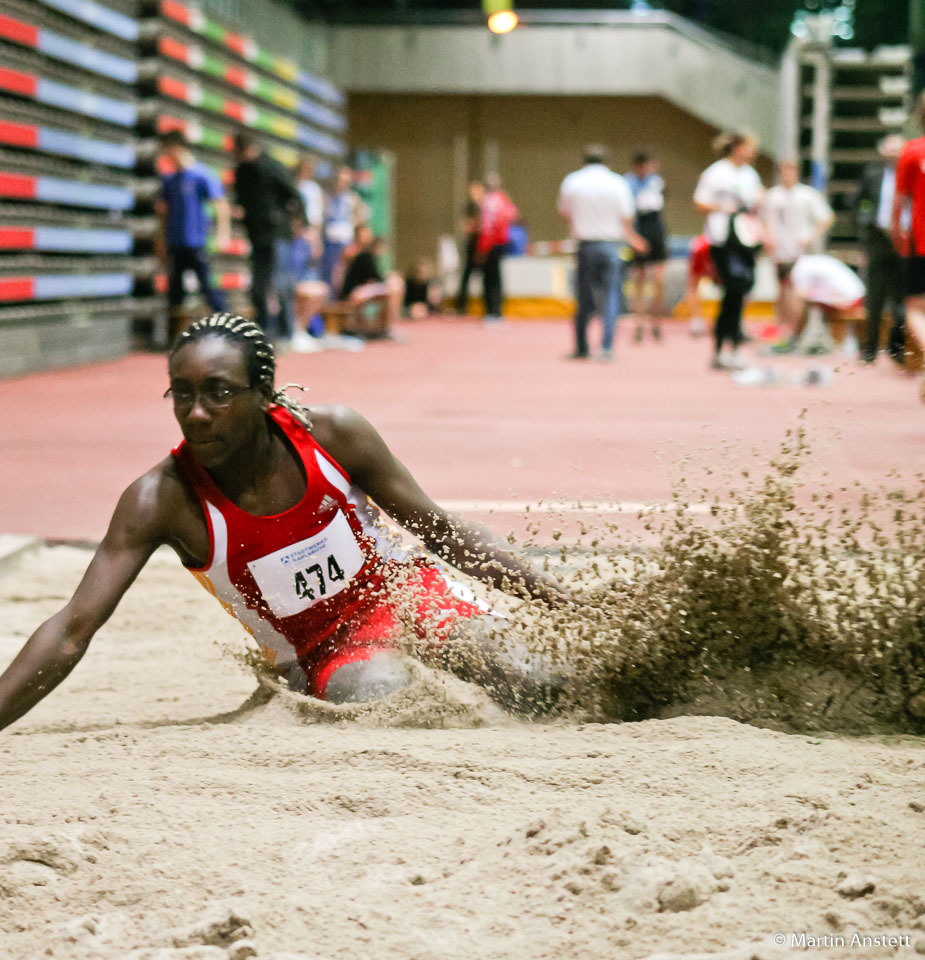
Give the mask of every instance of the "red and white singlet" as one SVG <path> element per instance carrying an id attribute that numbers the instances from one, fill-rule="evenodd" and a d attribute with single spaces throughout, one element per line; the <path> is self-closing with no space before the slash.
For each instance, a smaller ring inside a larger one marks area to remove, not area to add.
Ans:
<path id="1" fill-rule="evenodd" d="M 403 592 L 421 621 L 428 619 L 432 630 L 448 630 L 454 616 L 473 617 L 490 609 L 463 584 L 455 583 L 381 522 L 377 510 L 336 461 L 320 447 L 311 434 L 282 407 L 272 405 L 269 413 L 300 458 L 307 481 L 303 499 L 289 510 L 268 517 L 246 513 L 227 498 L 182 442 L 172 453 L 184 479 L 198 497 L 207 523 L 211 553 L 205 567 L 188 569 L 253 636 L 272 665 L 280 666 L 297 658 L 309 676 L 309 692 L 322 698 L 331 673 L 346 662 L 361 660 L 391 646 L 400 627 L 396 592 Z"/>

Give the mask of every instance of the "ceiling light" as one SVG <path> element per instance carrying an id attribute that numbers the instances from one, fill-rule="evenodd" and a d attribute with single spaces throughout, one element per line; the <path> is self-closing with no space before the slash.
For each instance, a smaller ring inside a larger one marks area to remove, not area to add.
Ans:
<path id="1" fill-rule="evenodd" d="M 491 31 L 496 34 L 505 34 L 514 30 L 518 25 L 519 19 L 516 13 L 511 9 L 494 12 L 488 17 L 488 26 Z"/>

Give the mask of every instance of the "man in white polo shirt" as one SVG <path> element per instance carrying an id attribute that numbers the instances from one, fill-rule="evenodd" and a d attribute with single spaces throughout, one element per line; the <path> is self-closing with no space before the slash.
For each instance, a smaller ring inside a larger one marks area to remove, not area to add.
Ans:
<path id="1" fill-rule="evenodd" d="M 565 177 L 559 192 L 558 207 L 560 214 L 569 220 L 572 237 L 578 241 L 576 280 L 575 348 L 569 359 L 585 360 L 589 358 L 587 324 L 595 312 L 602 317 L 603 332 L 600 358 L 605 361 L 613 360 L 613 341 L 620 309 L 623 262 L 620 257 L 622 244 L 627 241 L 639 253 L 646 253 L 648 245 L 634 230 L 635 209 L 631 191 L 625 180 L 605 165 L 606 149 L 598 145 L 586 147 L 583 167 Z"/>

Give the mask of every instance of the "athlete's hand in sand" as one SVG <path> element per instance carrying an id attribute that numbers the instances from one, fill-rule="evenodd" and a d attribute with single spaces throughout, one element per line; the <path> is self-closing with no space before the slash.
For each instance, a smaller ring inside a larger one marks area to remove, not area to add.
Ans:
<path id="1" fill-rule="evenodd" d="M 108 530 L 74 595 L 67 605 L 38 628 L 0 677 L 0 730 L 23 715 L 66 678 L 83 656 L 95 632 L 108 620 L 122 596 L 159 544 L 163 519 L 151 487 L 152 475 L 145 475 L 129 487 L 120 500 Z"/>

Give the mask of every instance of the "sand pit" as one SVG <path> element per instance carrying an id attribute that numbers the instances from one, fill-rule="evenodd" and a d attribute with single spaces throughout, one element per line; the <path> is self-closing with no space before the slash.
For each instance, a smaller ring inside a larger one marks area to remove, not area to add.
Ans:
<path id="1" fill-rule="evenodd" d="M 222 646 L 241 649 L 241 632 L 169 554 L 157 554 L 66 684 L 0 737 L 0 936 L 3 960 L 211 960 L 340 958 L 786 957 L 817 950 L 824 957 L 913 956 L 925 950 L 921 852 L 925 847 L 925 754 L 921 739 L 787 735 L 711 716 L 620 724 L 528 723 L 510 719 L 470 686 L 425 675 L 410 701 L 345 718 L 329 708 L 301 708 L 291 696 L 253 697 L 256 681 Z M 0 576 L 0 665 L 5 665 L 32 629 L 66 599 L 89 559 L 86 551 L 57 546 L 25 555 Z M 902 937 L 899 947 L 852 940 L 858 937 Z"/>

